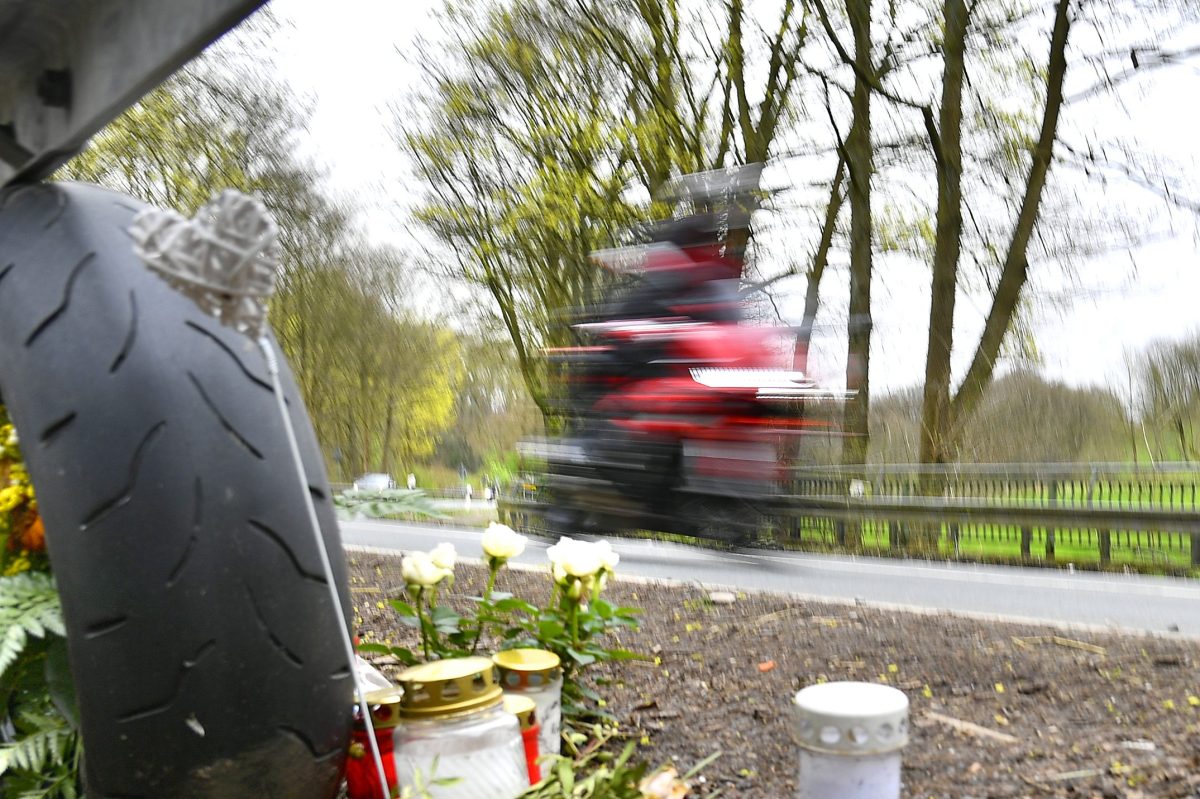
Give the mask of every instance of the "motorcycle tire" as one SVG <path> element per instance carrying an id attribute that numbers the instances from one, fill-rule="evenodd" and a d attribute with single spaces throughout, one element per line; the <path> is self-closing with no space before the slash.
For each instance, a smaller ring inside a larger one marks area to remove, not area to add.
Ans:
<path id="1" fill-rule="evenodd" d="M 0 394 L 17 428 L 46 529 L 48 549 L 62 603 L 86 757 L 85 784 L 89 799 L 112 797 L 332 797 L 338 790 L 352 723 L 353 682 L 303 495 L 313 497 L 345 616 L 350 619 L 345 562 L 323 463 L 296 385 L 284 365 L 284 391 L 310 485 L 300 485 L 263 357 L 252 341 L 215 320 L 146 269 L 135 255 L 128 232 L 142 202 L 84 184 L 41 184 L 9 189 L 0 194 Z"/>

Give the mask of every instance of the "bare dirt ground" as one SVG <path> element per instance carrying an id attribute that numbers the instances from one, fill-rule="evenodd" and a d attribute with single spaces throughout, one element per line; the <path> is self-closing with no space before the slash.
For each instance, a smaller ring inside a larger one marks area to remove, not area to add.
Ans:
<path id="1" fill-rule="evenodd" d="M 923 799 L 960 799 L 990 797 L 1200 798 L 1200 641 L 1079 631 L 801 601 L 773 594 L 738 594 L 733 604 L 715 604 L 700 586 L 671 586 L 615 580 L 605 592 L 611 602 L 645 609 L 641 630 L 623 637 L 619 645 L 647 654 L 647 661 L 602 666 L 591 673 L 625 734 L 642 741 L 638 756 L 654 764 L 670 761 L 685 769 L 718 750 L 723 754 L 705 770 L 692 795 L 776 799 L 795 795 L 797 756 L 791 735 L 789 703 L 796 690 L 822 680 L 859 680 L 888 683 L 905 691 L 910 700 L 911 741 L 904 754 L 904 796 Z M 351 552 L 352 589 L 362 631 L 397 644 L 413 643 L 384 600 L 403 594 L 397 557 Z M 546 599 L 550 584 L 544 572 L 505 570 L 497 587 L 537 603 Z M 485 573 L 481 566 L 458 565 L 454 596 L 478 594 Z"/>

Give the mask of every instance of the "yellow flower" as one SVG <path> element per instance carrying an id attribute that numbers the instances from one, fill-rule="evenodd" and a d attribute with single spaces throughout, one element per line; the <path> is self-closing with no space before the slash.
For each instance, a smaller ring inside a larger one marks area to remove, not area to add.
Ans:
<path id="1" fill-rule="evenodd" d="M 0 513 L 7 513 L 13 510 L 24 498 L 24 490 L 19 486 L 9 486 L 4 488 L 0 488 Z"/>
<path id="2" fill-rule="evenodd" d="M 18 556 L 12 559 L 4 570 L 3 576 L 13 576 L 27 571 L 33 567 L 27 553 L 21 552 Z"/>

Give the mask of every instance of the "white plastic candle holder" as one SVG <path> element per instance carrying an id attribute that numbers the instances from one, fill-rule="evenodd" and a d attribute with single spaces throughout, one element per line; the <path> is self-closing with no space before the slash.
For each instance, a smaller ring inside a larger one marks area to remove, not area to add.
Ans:
<path id="1" fill-rule="evenodd" d="M 908 741 L 908 700 L 903 692 L 885 685 L 857 682 L 836 682 L 810 686 L 798 692 L 793 699 L 795 734 L 800 748 L 797 799 L 898 799 L 900 792 L 901 751 Z"/>

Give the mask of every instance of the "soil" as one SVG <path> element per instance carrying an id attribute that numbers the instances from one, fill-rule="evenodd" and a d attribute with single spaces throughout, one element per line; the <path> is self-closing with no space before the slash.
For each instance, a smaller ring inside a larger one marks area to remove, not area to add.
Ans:
<path id="1" fill-rule="evenodd" d="M 790 701 L 796 690 L 823 680 L 881 681 L 904 690 L 910 701 L 911 739 L 903 754 L 904 796 L 915 798 L 1062 797 L 1200 799 L 1200 642 L 1187 639 L 1104 633 L 806 601 L 771 593 L 736 593 L 731 604 L 714 603 L 705 587 L 616 580 L 605 591 L 610 602 L 644 609 L 642 628 L 613 643 L 648 655 L 650 661 L 600 665 L 589 672 L 625 734 L 642 741 L 637 756 L 655 765 L 672 761 L 683 771 L 718 750 L 722 753 L 693 783 L 692 796 L 783 798 L 796 794 L 797 749 L 791 736 Z M 384 600 L 403 594 L 398 557 L 356 551 L 349 554 L 359 633 L 411 646 L 411 631 L 399 625 Z M 503 571 L 497 587 L 534 602 L 544 601 L 550 588 L 545 570 Z M 479 593 L 486 572 L 478 565 L 458 564 L 454 595 L 464 597 Z"/>

